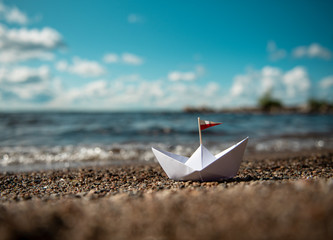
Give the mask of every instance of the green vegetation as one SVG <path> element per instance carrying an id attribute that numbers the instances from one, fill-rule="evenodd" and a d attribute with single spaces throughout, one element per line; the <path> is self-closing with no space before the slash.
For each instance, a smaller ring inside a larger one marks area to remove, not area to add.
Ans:
<path id="1" fill-rule="evenodd" d="M 217 111 L 212 108 L 206 107 L 207 106 L 197 107 L 199 108 L 187 106 L 183 109 L 184 112 L 189 113 L 213 113 Z"/>
<path id="2" fill-rule="evenodd" d="M 329 103 L 328 101 L 315 99 L 311 98 L 310 98 L 307 103 L 307 106 L 309 110 L 309 112 L 314 112 L 325 113 L 329 112 L 333 110 L 333 103 Z"/>
<path id="3" fill-rule="evenodd" d="M 280 100 L 276 99 L 273 98 L 272 95 L 271 91 L 268 91 L 262 95 L 258 100 L 258 104 L 261 110 L 264 111 L 269 111 L 278 110 L 282 108 L 283 106 Z"/>

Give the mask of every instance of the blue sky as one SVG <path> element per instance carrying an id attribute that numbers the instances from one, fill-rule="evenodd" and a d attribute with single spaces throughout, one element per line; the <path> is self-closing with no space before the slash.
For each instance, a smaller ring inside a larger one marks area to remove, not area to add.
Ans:
<path id="1" fill-rule="evenodd" d="M 18 0 L 0 2 L 0 110 L 119 110 L 123 111 L 140 110 L 179 110 L 186 106 L 206 106 L 216 108 L 247 106 L 254 106 L 261 95 L 269 90 L 287 105 L 295 105 L 304 104 L 309 97 L 313 97 L 333 101 L 333 1 L 70 1 Z"/>

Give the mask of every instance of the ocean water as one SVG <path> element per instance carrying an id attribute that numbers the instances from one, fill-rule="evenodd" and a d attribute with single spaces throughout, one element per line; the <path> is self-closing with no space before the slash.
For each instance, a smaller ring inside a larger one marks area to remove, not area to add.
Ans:
<path id="1" fill-rule="evenodd" d="M 203 114 L 194 114 L 175 112 L 151 113 L 144 112 L 132 113 L 92 113 L 36 112 L 34 113 L 0 113 L 0 165 L 1 171 L 26 171 L 30 170 L 94 165 L 135 163 L 156 161 L 151 151 L 152 146 L 183 155 L 190 156 L 199 144 L 197 117 L 209 121 L 223 122 L 223 124 L 206 130 L 202 132 L 203 144 L 210 149 L 213 153 L 217 153 L 248 136 L 250 137 L 247 152 L 272 152 L 295 151 L 314 149 L 333 149 L 333 115 L 283 114 L 279 115 L 259 114 L 225 114 L 221 113 Z"/>

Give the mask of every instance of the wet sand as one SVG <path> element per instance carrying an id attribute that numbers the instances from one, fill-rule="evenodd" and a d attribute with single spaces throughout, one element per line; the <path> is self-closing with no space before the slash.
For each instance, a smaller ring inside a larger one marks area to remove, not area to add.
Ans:
<path id="1" fill-rule="evenodd" d="M 236 177 L 232 179 L 216 182 L 181 182 L 169 180 L 158 164 L 69 169 L 37 172 L 0 174 L 0 239 L 333 239 L 333 152 L 329 151 L 313 153 L 309 152 L 289 154 L 275 154 L 257 155 L 253 154 L 246 156 Z"/>

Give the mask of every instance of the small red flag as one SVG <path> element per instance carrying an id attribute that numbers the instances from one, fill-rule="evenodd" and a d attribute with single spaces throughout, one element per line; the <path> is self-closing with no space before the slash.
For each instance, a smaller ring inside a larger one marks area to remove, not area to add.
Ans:
<path id="1" fill-rule="evenodd" d="M 203 130 L 207 129 L 207 128 L 222 124 L 223 123 L 208 121 L 204 120 L 200 120 L 200 129 Z"/>

